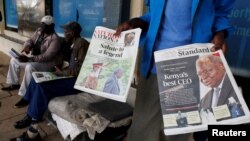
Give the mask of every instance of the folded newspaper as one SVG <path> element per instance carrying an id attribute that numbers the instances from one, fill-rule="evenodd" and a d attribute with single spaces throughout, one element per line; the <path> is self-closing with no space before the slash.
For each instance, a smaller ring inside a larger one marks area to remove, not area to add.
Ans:
<path id="1" fill-rule="evenodd" d="M 10 55 L 15 58 L 18 58 L 21 54 L 14 49 L 12 47 L 11 50 L 9 52 Z"/>
<path id="2" fill-rule="evenodd" d="M 207 124 L 240 124 L 250 122 L 250 113 L 236 83 L 224 56 L 221 50 L 214 52 L 210 52 L 210 49 L 214 44 L 192 44 L 184 46 L 157 51 L 154 53 L 156 65 L 160 100 L 161 107 L 164 126 L 164 133 L 167 135 L 172 135 L 207 130 Z"/>
<path id="3" fill-rule="evenodd" d="M 32 75 L 36 83 L 39 83 L 49 81 L 60 79 L 62 79 L 71 77 L 73 76 L 58 76 L 56 75 L 52 72 L 32 72 Z"/>
<path id="4" fill-rule="evenodd" d="M 88 51 L 79 74 L 76 82 L 74 88 L 93 94 L 118 101 L 125 102 L 126 100 L 133 76 L 135 65 L 138 48 L 139 43 L 139 39 L 141 31 L 139 28 L 125 31 L 120 34 L 120 36 L 114 36 L 115 30 L 114 30 L 99 26 L 97 26 L 93 34 Z"/>

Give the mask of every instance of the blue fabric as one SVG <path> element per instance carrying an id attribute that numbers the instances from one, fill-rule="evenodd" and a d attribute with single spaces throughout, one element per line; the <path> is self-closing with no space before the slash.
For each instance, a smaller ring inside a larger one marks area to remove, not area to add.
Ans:
<path id="1" fill-rule="evenodd" d="M 69 77 L 71 78 L 60 79 L 46 82 L 40 83 L 36 83 L 33 78 L 29 85 L 25 96 L 23 98 L 29 102 L 29 104 L 27 112 L 28 115 L 37 120 L 41 120 L 43 116 L 43 115 L 46 110 L 48 106 L 48 103 L 52 98 L 62 96 L 73 94 L 75 94 L 79 92 L 78 90 L 74 89 L 74 85 L 76 80 L 76 77 Z"/>
<path id="2" fill-rule="evenodd" d="M 192 39 L 191 43 L 206 43 L 211 41 L 214 33 L 223 30 L 227 31 L 228 34 L 234 29 L 230 24 L 227 16 L 230 12 L 233 7 L 235 0 L 193 0 L 192 2 L 191 11 Z M 141 37 L 145 40 L 145 45 L 143 49 L 142 56 L 141 68 L 140 70 L 143 76 L 147 76 L 152 68 L 153 64 L 153 50 L 156 40 L 157 35 L 159 32 L 162 17 L 164 10 L 164 6 L 167 1 L 165 0 L 147 0 L 147 4 L 149 8 L 148 12 L 144 15 L 139 18 L 149 23 L 149 28 L 145 37 Z"/>
<path id="3" fill-rule="evenodd" d="M 160 50 L 173 47 L 189 44 L 191 43 L 191 35 L 192 31 L 191 22 L 191 8 L 192 0 L 168 0 L 165 6 L 162 17 L 162 21 L 160 27 L 159 32 L 157 36 L 155 45 L 154 46 L 154 51 Z M 156 73 L 156 68 L 155 63 L 152 64 L 154 64 L 151 70 L 152 73 Z M 175 11 L 179 10 L 178 11 L 178 12 Z"/>
<path id="4" fill-rule="evenodd" d="M 180 45 L 191 43 L 191 15 L 191 6 L 192 0 L 168 0 L 165 6 L 162 17 L 162 21 L 160 27 L 154 48 L 155 51 Z M 178 11 L 178 12 L 175 11 L 179 10 Z"/>

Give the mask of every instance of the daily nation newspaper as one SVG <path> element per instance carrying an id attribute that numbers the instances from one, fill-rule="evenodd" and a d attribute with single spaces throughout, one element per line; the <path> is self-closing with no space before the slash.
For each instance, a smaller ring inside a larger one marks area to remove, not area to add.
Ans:
<path id="1" fill-rule="evenodd" d="M 114 30 L 99 26 L 98 25 L 95 29 L 91 39 L 88 51 L 79 74 L 76 82 L 74 88 L 93 94 L 118 101 L 125 102 L 127 98 L 129 88 L 130 88 L 134 72 L 135 65 L 141 31 L 139 28 L 125 31 L 120 34 L 120 36 L 114 36 L 115 30 Z"/>
<path id="2" fill-rule="evenodd" d="M 221 50 L 214 52 L 210 52 L 210 48 L 214 45 L 210 44 L 192 44 L 158 51 L 154 53 L 156 65 L 160 99 L 162 114 L 164 125 L 164 133 L 167 135 L 172 135 L 207 130 L 209 124 L 240 124 L 250 122 L 250 114 L 245 102 L 232 74 L 224 56 Z"/>

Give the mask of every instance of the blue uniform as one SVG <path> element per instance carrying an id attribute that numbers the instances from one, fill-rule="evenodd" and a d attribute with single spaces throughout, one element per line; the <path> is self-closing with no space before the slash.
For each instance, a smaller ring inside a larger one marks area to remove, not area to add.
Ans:
<path id="1" fill-rule="evenodd" d="M 168 136 L 167 138 L 162 134 L 163 125 L 160 104 L 156 73 L 155 72 L 153 52 L 157 50 L 161 50 L 167 48 L 194 43 L 207 43 L 211 41 L 215 32 L 224 31 L 229 34 L 233 29 L 229 22 L 227 15 L 229 14 L 234 4 L 234 0 L 160 0 L 147 0 L 146 3 L 149 9 L 147 13 L 139 18 L 148 23 L 148 30 L 142 32 L 140 46 L 143 46 L 140 70 L 142 76 L 140 76 L 138 85 L 132 124 L 128 136 L 128 141 L 136 141 L 140 140 L 147 141 L 165 140 L 184 141 L 188 139 L 188 136 Z M 196 141 L 204 141 L 206 138 L 202 132 L 200 137 L 199 135 L 195 136 Z M 177 18 L 181 16 L 181 20 Z"/>

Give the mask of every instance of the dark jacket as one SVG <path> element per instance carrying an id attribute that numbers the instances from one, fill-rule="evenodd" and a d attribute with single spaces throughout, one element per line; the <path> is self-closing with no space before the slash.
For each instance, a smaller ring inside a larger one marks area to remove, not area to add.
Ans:
<path id="1" fill-rule="evenodd" d="M 87 53 L 88 48 L 89 46 L 89 42 L 86 40 L 80 37 L 78 38 L 74 41 L 73 46 L 70 51 L 71 53 L 70 57 L 67 57 L 67 53 L 70 53 L 67 50 L 69 49 L 66 49 L 66 55 L 64 52 L 65 57 L 69 59 L 69 63 L 70 65 L 68 69 L 64 70 L 63 74 L 69 76 L 67 75 L 77 76 L 81 68 L 81 66 Z M 69 58 L 74 58 L 72 59 Z"/>
<path id="2" fill-rule="evenodd" d="M 228 104 L 229 101 L 227 100 L 231 97 L 233 97 L 237 102 L 239 101 L 234 89 L 229 79 L 228 75 L 226 75 L 223 82 L 222 87 L 219 98 L 217 106 L 224 105 L 224 104 Z M 205 109 L 209 109 L 212 108 L 213 91 L 213 89 L 211 89 L 201 100 L 200 105 L 200 110 L 201 108 Z"/>

